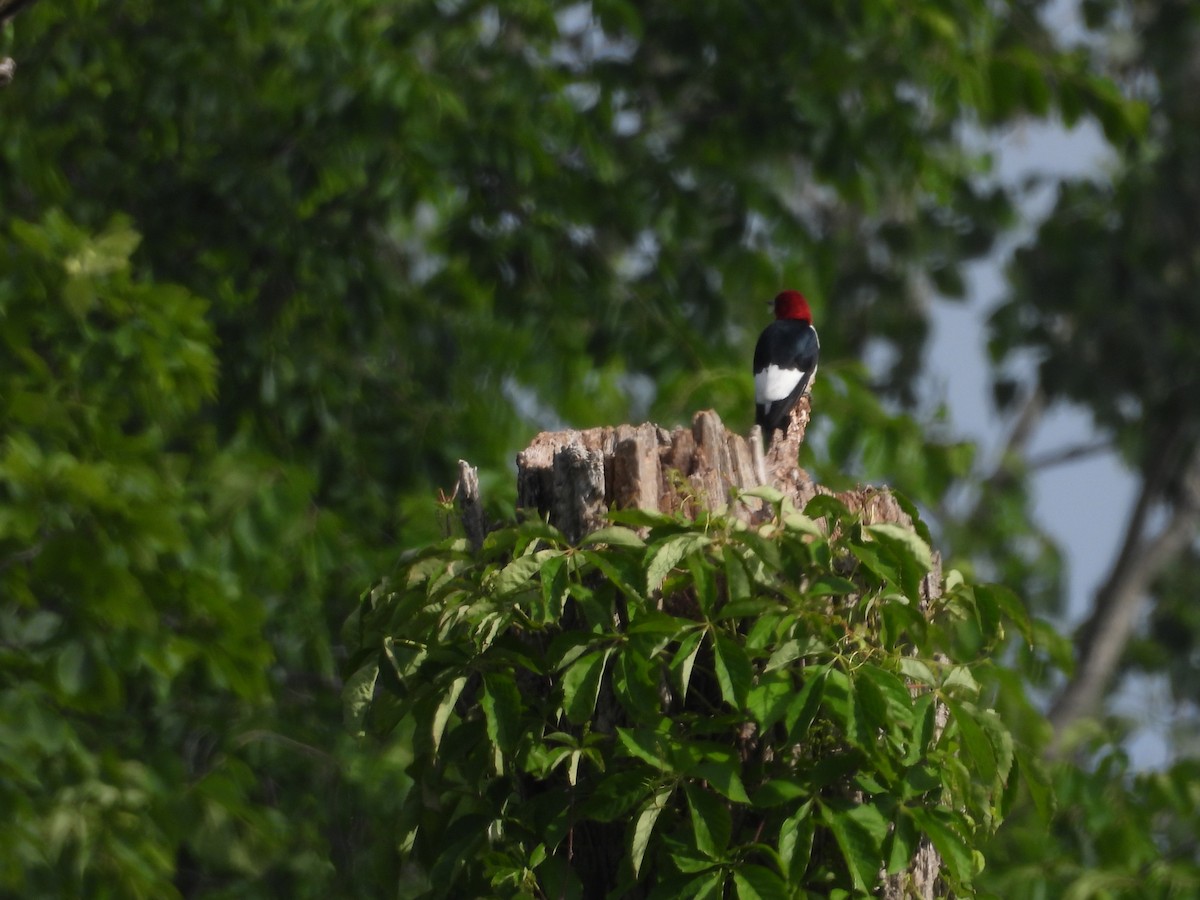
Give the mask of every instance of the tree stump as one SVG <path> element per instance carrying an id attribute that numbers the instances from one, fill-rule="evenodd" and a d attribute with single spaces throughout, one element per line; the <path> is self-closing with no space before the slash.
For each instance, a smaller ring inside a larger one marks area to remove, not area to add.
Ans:
<path id="1" fill-rule="evenodd" d="M 734 515 L 754 525 L 774 514 L 769 504 L 744 492 L 770 484 L 801 510 L 817 494 L 833 495 L 866 524 L 891 523 L 913 528 L 914 522 L 888 490 L 865 486 L 838 493 L 817 484 L 796 462 L 811 414 L 810 397 L 805 395 L 792 411 L 789 427 L 764 453 L 762 432 L 756 425 L 748 438 L 729 431 L 714 411 L 701 411 L 694 416 L 691 427 L 668 430 L 652 423 L 539 433 L 517 457 L 517 506 L 545 517 L 573 543 L 606 524 L 610 510 L 633 509 L 693 516 L 705 511 Z M 880 878 L 875 890 L 887 900 L 930 900 L 945 894 L 940 878 L 941 858 L 926 839 L 906 872 Z M 460 480 L 455 492 L 468 538 L 478 547 L 486 531 L 474 469 L 460 460 Z M 934 553 L 934 570 L 923 580 L 921 603 L 924 608 L 941 593 L 940 558 Z M 938 728 L 944 727 L 948 711 L 939 704 Z"/>
<path id="2" fill-rule="evenodd" d="M 763 501 L 738 495 L 761 485 L 774 486 L 800 510 L 817 494 L 832 494 L 867 523 L 893 522 L 911 527 L 913 522 L 888 491 L 870 487 L 836 493 L 818 484 L 795 462 L 811 414 L 807 395 L 793 411 L 790 430 L 764 453 L 761 434 L 756 425 L 748 439 L 728 430 L 713 410 L 697 412 L 689 429 L 680 426 L 670 431 L 651 423 L 540 433 L 517 457 L 517 506 L 543 514 L 573 542 L 603 525 L 610 509 L 636 509 L 668 513 L 726 512 L 754 523 L 769 513 Z"/>

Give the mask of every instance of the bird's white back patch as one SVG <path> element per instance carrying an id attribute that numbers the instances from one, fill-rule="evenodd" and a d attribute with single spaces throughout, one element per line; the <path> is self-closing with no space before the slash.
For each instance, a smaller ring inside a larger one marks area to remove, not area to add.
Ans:
<path id="1" fill-rule="evenodd" d="M 792 368 L 783 368 L 772 364 L 754 374 L 756 403 L 764 404 L 782 400 L 789 396 L 806 374 L 803 370 Z"/>

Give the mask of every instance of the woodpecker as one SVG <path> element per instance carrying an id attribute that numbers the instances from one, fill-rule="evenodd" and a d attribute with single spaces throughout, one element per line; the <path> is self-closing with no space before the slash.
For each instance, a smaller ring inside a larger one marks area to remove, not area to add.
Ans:
<path id="1" fill-rule="evenodd" d="M 817 368 L 819 343 L 808 302 L 800 292 L 786 289 L 774 298 L 775 321 L 767 326 L 758 339 L 753 360 L 757 425 L 762 427 L 765 443 L 769 446 L 777 429 L 786 432 L 789 422 L 789 413 L 811 384 Z"/>

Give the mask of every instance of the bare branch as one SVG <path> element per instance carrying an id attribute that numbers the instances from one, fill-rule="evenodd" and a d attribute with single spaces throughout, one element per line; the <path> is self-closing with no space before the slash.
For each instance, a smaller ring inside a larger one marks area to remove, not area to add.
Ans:
<path id="1" fill-rule="evenodd" d="M 1148 590 L 1156 577 L 1177 558 L 1195 536 L 1200 523 L 1200 450 L 1195 450 L 1182 479 L 1183 486 L 1168 523 L 1153 537 L 1144 536 L 1150 511 L 1162 497 L 1168 466 L 1160 465 L 1149 472 L 1129 521 L 1121 550 L 1106 581 L 1098 591 L 1092 615 L 1079 634 L 1078 669 L 1052 705 L 1049 716 L 1057 738 L 1074 721 L 1093 712 L 1099 705 L 1146 602 Z M 1167 446 L 1159 457 L 1164 464 L 1174 448 Z"/>
<path id="2" fill-rule="evenodd" d="M 1046 409 L 1046 397 L 1039 383 L 1027 397 L 1025 404 L 1014 425 L 1005 448 L 1005 457 L 1022 454 L 1026 449 Z"/>
<path id="3" fill-rule="evenodd" d="M 997 461 L 995 468 L 989 476 L 983 480 L 979 494 L 981 503 L 988 487 L 1001 487 L 1012 475 L 1011 460 L 1024 454 L 1045 412 L 1046 406 L 1045 395 L 1039 384 L 1029 394 L 1011 430 L 1003 452 Z M 978 510 L 978 502 L 977 509 L 970 514 L 972 519 Z"/>
<path id="4" fill-rule="evenodd" d="M 1089 443 L 1062 448 L 1031 459 L 1026 463 L 1031 471 L 1036 471 L 1075 461 L 1113 449 L 1113 443 L 1109 438 Z"/>

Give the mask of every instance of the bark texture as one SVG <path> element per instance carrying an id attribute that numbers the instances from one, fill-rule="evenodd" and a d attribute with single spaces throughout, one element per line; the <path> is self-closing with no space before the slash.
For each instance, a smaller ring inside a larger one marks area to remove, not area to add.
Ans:
<path id="1" fill-rule="evenodd" d="M 609 510 L 634 508 L 657 512 L 694 514 L 702 510 L 728 512 L 751 521 L 769 514 L 757 498 L 736 497 L 738 493 L 766 484 L 783 492 L 800 509 L 817 493 L 834 495 L 853 511 L 862 513 L 864 523 L 889 522 L 912 526 L 911 520 L 888 490 L 868 487 L 837 493 L 813 482 L 812 477 L 795 463 L 810 415 L 807 396 L 794 408 L 792 427 L 764 453 L 757 426 L 749 439 L 729 431 L 714 411 L 701 411 L 694 417 L 691 428 L 678 427 L 670 431 L 653 424 L 608 426 L 578 431 L 542 432 L 517 457 L 517 506 L 543 514 L 573 542 L 604 524 Z"/>

